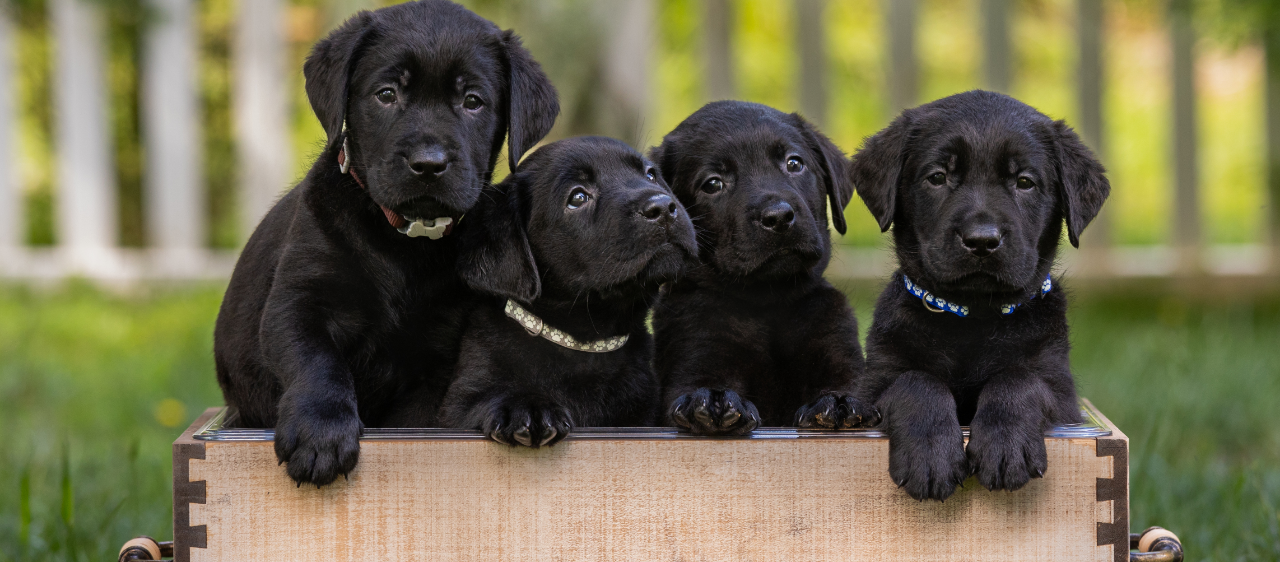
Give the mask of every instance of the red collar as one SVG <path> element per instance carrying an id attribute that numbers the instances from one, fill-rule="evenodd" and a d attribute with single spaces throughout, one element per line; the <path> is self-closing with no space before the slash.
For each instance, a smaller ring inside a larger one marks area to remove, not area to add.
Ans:
<path id="1" fill-rule="evenodd" d="M 347 147 L 345 137 L 337 158 L 339 164 L 340 170 L 345 170 L 356 182 L 362 190 L 368 192 L 368 189 L 359 177 L 354 169 L 347 166 L 345 153 Z M 393 211 L 384 206 L 379 205 L 385 215 L 387 220 L 392 227 L 398 230 L 406 226 L 407 222 L 400 214 Z"/>

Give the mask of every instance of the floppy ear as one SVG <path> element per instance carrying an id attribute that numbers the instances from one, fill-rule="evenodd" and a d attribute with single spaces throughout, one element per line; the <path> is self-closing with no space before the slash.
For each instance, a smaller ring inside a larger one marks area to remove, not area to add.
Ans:
<path id="1" fill-rule="evenodd" d="M 1058 195 L 1063 206 L 1070 242 L 1075 247 L 1079 248 L 1079 236 L 1098 213 L 1109 195 L 1110 187 L 1104 168 L 1074 131 L 1062 121 L 1055 121 L 1051 127 L 1056 147 L 1058 180 Z"/>
<path id="2" fill-rule="evenodd" d="M 848 161 L 845 155 L 834 143 L 798 114 L 792 114 L 807 143 L 819 160 L 819 164 L 829 201 L 831 217 L 836 230 L 842 235 L 846 233 L 847 227 L 843 212 L 852 198 L 854 191 L 854 186 L 849 176 Z"/>
<path id="3" fill-rule="evenodd" d="M 519 37 L 509 30 L 503 33 L 503 42 L 509 66 L 509 86 L 507 115 L 509 168 L 514 173 L 523 154 L 549 133 L 560 111 L 557 92 L 539 64 L 523 46 Z"/>
<path id="4" fill-rule="evenodd" d="M 312 108 L 327 134 L 327 146 L 332 147 L 335 143 L 340 143 L 349 93 L 348 89 L 351 72 L 355 65 L 357 55 L 373 25 L 374 17 L 371 12 L 361 11 L 349 19 L 314 46 L 304 65 L 305 89 Z"/>
<path id="5" fill-rule="evenodd" d="M 911 124 L 909 112 L 904 112 L 887 127 L 866 140 L 854 156 L 850 168 L 850 177 L 859 195 L 877 220 L 882 232 L 887 231 L 893 222 L 896 209 L 896 195 L 902 169 L 905 163 L 905 147 Z"/>
<path id="6" fill-rule="evenodd" d="M 456 268 L 461 278 L 473 289 L 479 292 L 498 295 L 526 303 L 537 299 L 541 290 L 540 279 L 526 235 L 524 214 L 518 193 L 515 174 L 504 182 L 486 187 L 475 207 L 467 213 L 459 239 L 459 251 Z"/>

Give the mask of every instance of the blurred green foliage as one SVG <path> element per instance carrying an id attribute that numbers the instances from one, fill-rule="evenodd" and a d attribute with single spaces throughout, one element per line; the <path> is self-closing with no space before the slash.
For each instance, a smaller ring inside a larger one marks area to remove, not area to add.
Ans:
<path id="1" fill-rule="evenodd" d="M 0 287 L 0 561 L 108 560 L 133 535 L 171 538 L 170 443 L 203 408 L 222 404 L 212 367 L 212 326 L 223 288 L 172 290 L 152 289 L 130 296 L 114 296 L 74 283 L 56 290 Z M 1102 294 L 1076 293 L 1072 310 L 1073 365 L 1081 395 L 1089 398 L 1131 438 L 1131 527 L 1166 526 L 1182 536 L 1190 560 L 1274 560 L 1280 557 L 1280 426 L 1276 423 L 1274 402 L 1280 387 L 1280 298 L 1181 298 L 1140 293 Z M 859 284 L 846 287 L 859 313 L 864 335 L 878 286 Z"/>

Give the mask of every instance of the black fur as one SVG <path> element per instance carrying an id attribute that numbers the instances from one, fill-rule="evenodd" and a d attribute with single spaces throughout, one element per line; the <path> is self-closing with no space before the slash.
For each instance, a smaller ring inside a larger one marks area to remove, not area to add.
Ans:
<path id="1" fill-rule="evenodd" d="M 463 227 L 458 271 L 470 286 L 490 296 L 473 311 L 462 341 L 457 374 L 440 410 L 442 426 L 481 429 L 492 439 L 504 443 L 536 447 L 557 443 L 575 426 L 651 426 L 658 411 L 658 384 L 651 367 L 652 343 L 644 322 L 659 285 L 674 278 L 696 253 L 693 226 L 651 163 L 620 141 L 597 137 L 583 137 L 556 142 L 536 150 L 507 181 L 488 190 Z M 548 324 L 584 343 L 628 334 L 628 342 L 616 351 L 598 353 L 569 349 L 530 333 L 503 312 L 507 299 L 513 299 Z M 569 208 L 575 191 L 583 189 L 590 199 L 575 208 Z"/>
<path id="2" fill-rule="evenodd" d="M 845 296 L 821 277 L 831 255 L 827 201 L 838 232 L 845 229 L 842 211 L 853 195 L 844 154 L 803 118 L 750 102 L 714 102 L 697 111 L 664 138 L 651 155 L 691 215 L 699 235 L 700 265 L 664 292 L 654 314 L 657 366 L 663 381 L 669 421 L 699 434 L 744 434 L 763 424 L 842 429 L 877 421 L 875 410 L 852 397 L 852 385 L 865 369 L 856 322 Z M 798 170 L 787 167 L 790 158 L 801 160 Z"/>
<path id="3" fill-rule="evenodd" d="M 890 476 L 914 498 L 945 500 L 970 473 L 987 489 L 1016 490 L 1047 470 L 1043 431 L 1054 425 L 1079 421 L 1079 413 L 1068 358 L 1067 301 L 1061 286 L 1040 297 L 1040 288 L 1054 262 L 1065 217 L 1072 244 L 1104 203 L 1110 188 L 1103 169 L 1070 128 L 1005 95 L 976 91 L 945 98 L 903 113 L 890 126 L 869 139 L 853 159 L 851 173 L 860 195 L 885 230 L 891 225 L 900 267 L 879 299 L 867 342 L 867 373 L 857 395 L 877 404 L 890 437 Z M 903 274 L 939 298 L 969 307 L 969 317 L 931 311 L 904 287 Z M 971 438 L 966 451 L 960 425 L 971 425 Z M 1000 315 L 1001 304 L 1020 304 L 1011 315 Z"/>
<path id="4" fill-rule="evenodd" d="M 459 217 L 474 205 L 492 173 L 504 137 L 510 132 L 512 162 L 549 130 L 559 109 L 554 90 L 515 36 L 455 4 L 440 0 L 425 0 L 358 14 L 316 45 L 304 68 L 308 96 L 329 137 L 327 146 L 304 180 L 271 209 L 246 245 L 224 298 L 214 335 L 218 380 L 228 404 L 238 409 L 242 426 L 276 428 L 276 454 L 294 480 L 322 485 L 351 470 L 356 463 L 363 426 L 423 426 L 432 421 L 457 357 L 457 339 L 473 298 L 454 273 L 456 239 L 407 238 L 392 227 L 383 209 L 414 218 Z M 338 169 L 344 124 L 351 165 L 368 190 Z M 478 107 L 463 107 L 468 93 L 484 102 Z M 435 159 L 440 166 L 424 170 L 419 164 Z"/>

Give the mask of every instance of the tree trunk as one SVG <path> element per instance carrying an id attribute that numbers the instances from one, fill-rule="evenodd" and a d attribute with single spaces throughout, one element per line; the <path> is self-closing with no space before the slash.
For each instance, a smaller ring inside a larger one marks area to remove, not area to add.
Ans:
<path id="1" fill-rule="evenodd" d="M 886 36 L 888 43 L 888 78 L 890 111 L 895 115 L 902 110 L 916 105 L 918 98 L 918 65 L 916 55 L 916 8 L 917 0 L 884 0 L 884 8 L 886 15 Z"/>
<path id="2" fill-rule="evenodd" d="M 982 0 L 981 8 L 983 23 L 984 68 L 986 87 L 993 91 L 1006 93 L 1010 91 L 1011 83 L 1011 45 L 1009 33 L 1009 0 Z"/>
<path id="3" fill-rule="evenodd" d="M 56 204 L 58 243 L 63 247 L 71 272 L 93 275 L 108 273 L 112 268 L 113 250 L 118 240 L 118 199 L 107 107 L 108 95 L 104 74 L 106 61 L 103 31 L 104 14 L 98 5 L 80 0 L 51 0 L 50 10 L 53 21 L 55 58 L 54 79 L 58 185 Z"/>
<path id="4" fill-rule="evenodd" d="M 1200 274 L 1201 229 L 1198 193 L 1198 173 L 1197 118 L 1194 77 L 1194 52 L 1195 34 L 1189 0 L 1174 0 L 1170 7 L 1172 54 L 1173 120 L 1173 152 L 1175 176 L 1175 208 L 1174 241 L 1178 251 L 1178 272 L 1184 275 Z"/>
<path id="5" fill-rule="evenodd" d="M 1077 84 L 1079 115 L 1078 130 L 1084 141 L 1094 152 L 1099 159 L 1105 162 L 1103 107 L 1103 83 L 1104 71 L 1102 58 L 1103 42 L 1103 0 L 1078 0 L 1078 79 Z M 1083 267 L 1091 273 L 1105 274 L 1109 268 L 1108 259 L 1111 238 L 1109 216 L 1104 205 L 1102 212 L 1092 221 L 1081 239 Z"/>
<path id="6" fill-rule="evenodd" d="M 288 70 L 285 63 L 286 47 L 283 31 L 283 6 L 281 0 L 243 0 L 239 2 L 238 25 L 234 58 L 235 80 L 234 92 L 236 135 L 239 168 L 238 180 L 241 189 L 242 229 L 247 238 L 291 181 L 293 162 L 288 123 Z"/>
<path id="7" fill-rule="evenodd" d="M 0 3 L 0 256 L 17 249 L 23 243 L 22 196 L 18 180 L 16 152 L 15 101 L 17 90 L 17 76 L 14 66 L 17 43 L 15 38 L 12 8 L 8 3 Z"/>
<path id="8" fill-rule="evenodd" d="M 734 19 L 730 0 L 704 0 L 705 12 L 705 23 L 704 27 L 706 67 L 706 94 L 709 101 L 732 99 L 736 96 L 736 86 L 731 42 Z"/>
<path id="9" fill-rule="evenodd" d="M 795 0 L 796 26 L 795 32 L 800 64 L 800 112 L 810 121 L 822 128 L 828 126 L 828 105 L 829 101 L 827 77 L 828 60 L 824 14 L 828 0 Z"/>
<path id="10" fill-rule="evenodd" d="M 654 46 L 655 0 L 608 0 L 602 13 L 608 30 L 604 37 L 603 75 L 606 98 L 601 108 L 605 110 L 598 120 L 604 128 L 633 146 L 643 149 L 656 139 L 651 139 L 644 128 L 650 107 L 652 75 L 650 55 Z"/>
<path id="11" fill-rule="evenodd" d="M 199 266 L 200 250 L 204 245 L 206 230 L 205 198 L 203 191 L 202 142 L 197 84 L 197 42 L 193 0 L 150 0 L 150 6 L 157 15 L 147 32 L 142 71 L 142 116 L 146 154 L 146 204 L 149 245 L 160 250 L 164 267 L 188 270 Z"/>

